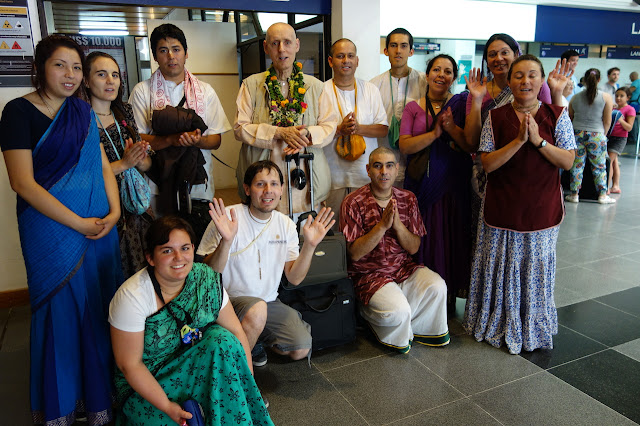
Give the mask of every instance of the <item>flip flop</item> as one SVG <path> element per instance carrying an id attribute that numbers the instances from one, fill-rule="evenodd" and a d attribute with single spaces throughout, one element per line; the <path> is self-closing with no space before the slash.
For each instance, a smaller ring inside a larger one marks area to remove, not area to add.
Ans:
<path id="1" fill-rule="evenodd" d="M 619 194 L 621 193 L 621 189 L 613 189 L 609 191 L 611 192 L 609 193 L 614 194 Z"/>

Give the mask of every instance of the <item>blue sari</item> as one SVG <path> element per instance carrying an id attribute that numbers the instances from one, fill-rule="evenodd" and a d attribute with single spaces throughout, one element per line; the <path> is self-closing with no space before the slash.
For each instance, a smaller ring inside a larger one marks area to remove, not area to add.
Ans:
<path id="1" fill-rule="evenodd" d="M 113 365 L 107 318 L 109 303 L 117 287 L 123 280 L 120 262 L 118 238 L 115 228 L 106 236 L 95 241 L 47 217 L 18 197 L 17 208 L 21 244 L 26 266 L 32 313 L 31 328 L 31 371 L 30 384 L 32 416 L 35 424 L 71 425 L 77 416 L 87 416 L 89 424 L 100 425 L 110 422 L 113 393 L 110 373 Z M 49 127 L 33 151 L 34 179 L 60 202 L 81 217 L 104 217 L 110 212 L 103 178 L 99 134 L 94 115 L 88 104 L 76 98 L 67 98 Z"/>

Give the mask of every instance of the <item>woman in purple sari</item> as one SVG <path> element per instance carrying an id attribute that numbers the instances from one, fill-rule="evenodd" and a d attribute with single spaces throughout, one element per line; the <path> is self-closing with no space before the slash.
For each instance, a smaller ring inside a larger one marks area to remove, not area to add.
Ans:
<path id="1" fill-rule="evenodd" d="M 469 284 L 471 256 L 470 223 L 470 203 L 471 153 L 476 151 L 477 145 L 468 145 L 464 136 L 466 93 L 451 95 L 450 88 L 459 75 L 455 60 L 448 55 L 441 54 L 430 60 L 426 70 L 428 85 L 426 95 L 418 100 L 406 105 L 401 123 L 399 145 L 402 153 L 408 156 L 404 187 L 416 194 L 427 233 L 417 254 L 418 261 L 439 274 L 447 282 L 449 308 L 455 308 L 455 296 L 464 297 Z M 476 89 L 475 73 L 471 73 L 470 89 Z M 415 173 L 422 168 L 426 169 L 423 174 Z M 429 151 L 428 155 L 423 153 L 425 149 Z"/>
<path id="2" fill-rule="evenodd" d="M 75 96 L 82 80 L 83 53 L 75 42 L 68 37 L 52 35 L 39 42 L 35 51 L 33 81 L 36 91 L 7 103 L 0 122 L 0 141 L 12 189 L 17 193 L 17 213 L 22 250 L 25 261 L 31 306 L 31 363 L 30 384 L 32 416 L 35 424 L 68 425 L 85 416 L 91 425 L 103 425 L 111 420 L 112 387 L 111 374 L 113 366 L 107 319 L 108 305 L 117 287 L 122 281 L 117 233 L 114 227 L 120 215 L 119 195 L 114 176 L 100 142 L 95 118 L 89 105 Z"/>

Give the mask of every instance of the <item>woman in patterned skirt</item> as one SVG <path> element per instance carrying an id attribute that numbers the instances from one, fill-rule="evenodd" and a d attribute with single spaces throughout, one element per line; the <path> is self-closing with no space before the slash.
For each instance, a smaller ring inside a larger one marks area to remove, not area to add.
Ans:
<path id="1" fill-rule="evenodd" d="M 482 129 L 479 149 L 483 166 L 487 174 L 487 186 L 478 229 L 477 248 L 473 259 L 471 285 L 463 325 L 478 341 L 485 340 L 496 348 L 505 343 L 512 354 L 543 348 L 553 348 L 552 336 L 557 334 L 557 313 L 554 301 L 554 292 L 556 261 L 556 248 L 559 226 L 564 216 L 564 208 L 558 168 L 568 169 L 573 162 L 576 146 L 571 122 L 565 108 L 543 103 L 538 100 L 538 94 L 543 83 L 544 72 L 541 62 L 533 55 L 522 55 L 514 61 L 508 74 L 509 85 L 514 98 L 513 102 L 492 110 Z"/>

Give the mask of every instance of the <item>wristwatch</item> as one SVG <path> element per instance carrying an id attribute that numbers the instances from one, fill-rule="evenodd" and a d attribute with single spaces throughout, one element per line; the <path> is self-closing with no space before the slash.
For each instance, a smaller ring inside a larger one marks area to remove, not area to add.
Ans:
<path id="1" fill-rule="evenodd" d="M 544 148 L 547 144 L 547 141 L 543 139 L 539 146 L 536 148 L 540 149 Z"/>

